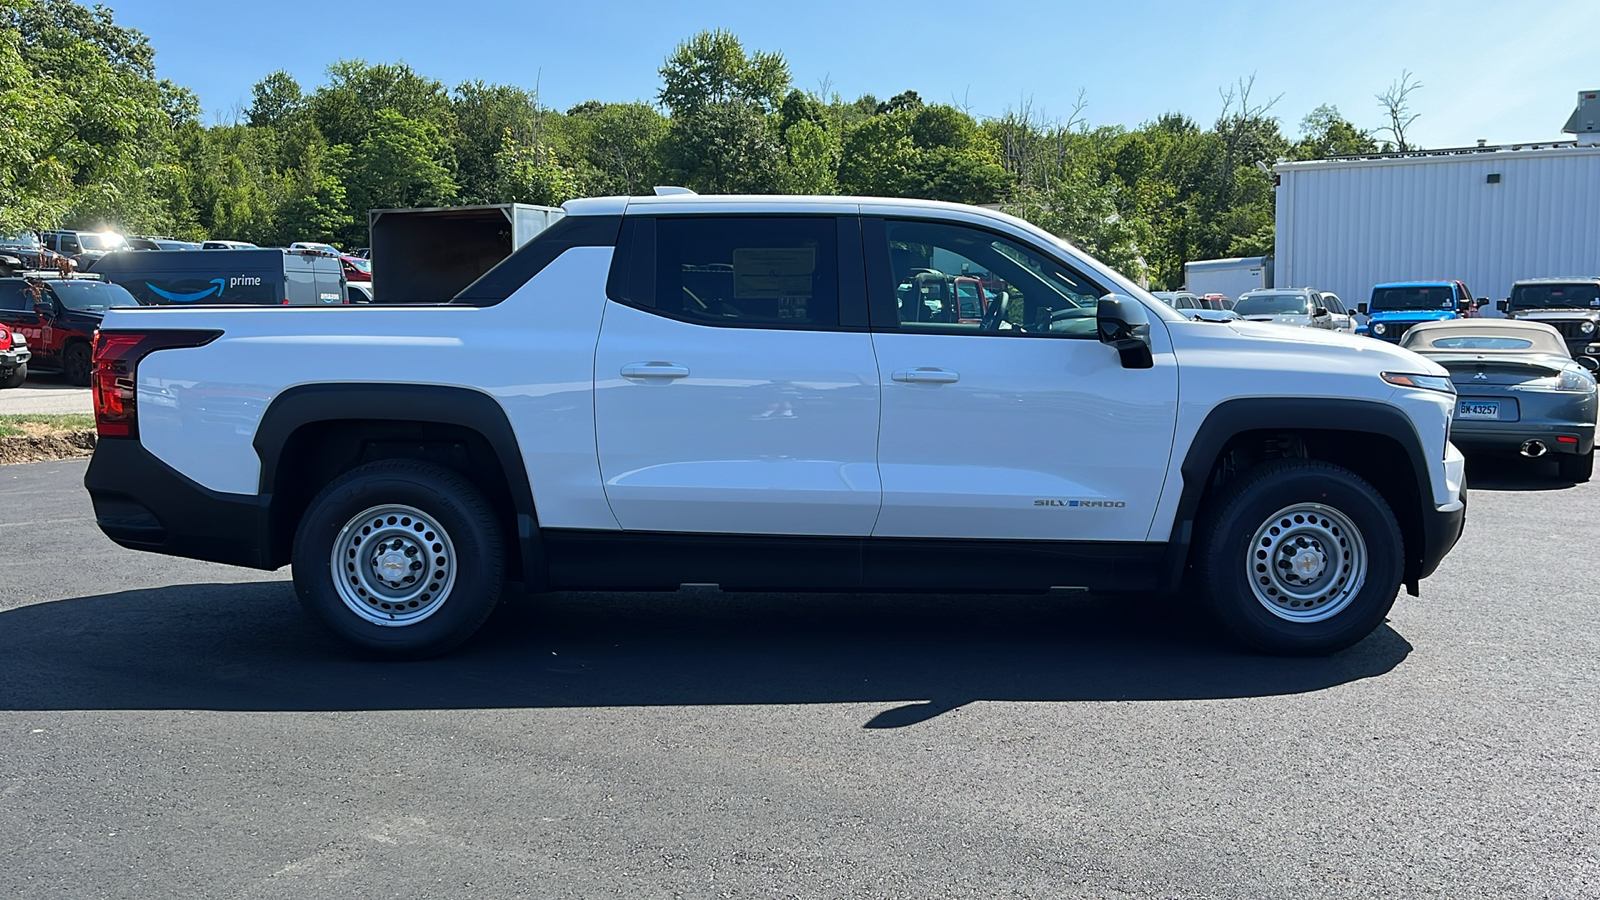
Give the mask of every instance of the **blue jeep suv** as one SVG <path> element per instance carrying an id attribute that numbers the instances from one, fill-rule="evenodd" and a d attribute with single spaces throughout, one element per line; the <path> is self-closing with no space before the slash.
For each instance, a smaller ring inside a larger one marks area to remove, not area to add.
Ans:
<path id="1" fill-rule="evenodd" d="M 1370 317 L 1367 323 L 1357 328 L 1357 332 L 1397 344 L 1408 329 L 1417 324 L 1474 315 L 1486 301 L 1475 300 L 1466 285 L 1460 281 L 1415 281 L 1380 284 L 1374 287 L 1370 302 L 1359 305 L 1358 311 Z"/>

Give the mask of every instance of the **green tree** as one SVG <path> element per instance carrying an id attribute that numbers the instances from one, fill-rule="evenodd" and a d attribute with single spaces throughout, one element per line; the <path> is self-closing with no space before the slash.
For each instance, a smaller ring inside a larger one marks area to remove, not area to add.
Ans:
<path id="1" fill-rule="evenodd" d="M 644 103 L 603 103 L 590 101 L 569 109 L 558 125 L 567 158 L 572 160 L 581 191 L 590 195 L 614 195 L 646 193 L 663 178 L 661 152 L 669 127 L 668 121 L 656 108 Z"/>
<path id="2" fill-rule="evenodd" d="M 300 84 L 286 71 L 279 70 L 271 73 L 252 87 L 252 103 L 247 113 L 247 121 L 251 126 L 261 128 L 276 128 L 284 126 L 290 118 L 298 114 L 304 109 L 305 101 Z"/>
<path id="3" fill-rule="evenodd" d="M 740 40 L 731 32 L 718 29 L 698 33 L 678 46 L 659 70 L 663 83 L 657 98 L 675 117 L 691 115 L 707 107 L 739 103 L 754 104 L 763 114 L 775 111 L 790 83 L 790 73 L 782 54 L 758 51 L 747 55 Z"/>
<path id="4" fill-rule="evenodd" d="M 528 203 L 537 205 L 556 206 L 577 195 L 577 180 L 571 170 L 560 164 L 554 152 L 542 143 L 517 141 L 508 127 L 503 134 L 502 148 L 495 158 L 496 174 L 496 201 Z"/>
<path id="5" fill-rule="evenodd" d="M 766 118 L 755 104 L 738 101 L 729 101 L 707 105 L 671 121 L 664 150 L 664 162 L 668 173 L 676 182 L 704 193 L 770 193 L 776 191 L 781 180 L 782 150 Z"/>
<path id="6" fill-rule="evenodd" d="M 468 203 L 503 202 L 499 159 L 508 134 L 513 142 L 520 144 L 545 144 L 544 114 L 533 95 L 518 87 L 474 81 L 460 84 L 452 94 L 452 106 L 457 124 L 456 162 L 461 201 Z"/>
<path id="7" fill-rule="evenodd" d="M 1341 116 L 1336 106 L 1322 104 L 1306 115 L 1300 123 L 1302 138 L 1293 145 L 1289 155 L 1292 160 L 1307 160 L 1374 153 L 1378 151 L 1378 144 L 1371 133 L 1362 130 Z"/>
<path id="8" fill-rule="evenodd" d="M 383 108 L 374 115 L 368 133 L 351 153 L 349 191 L 356 210 L 441 206 L 452 202 L 456 194 L 456 185 L 449 167 L 453 155 L 450 143 L 434 123 L 408 117 L 395 109 Z"/>

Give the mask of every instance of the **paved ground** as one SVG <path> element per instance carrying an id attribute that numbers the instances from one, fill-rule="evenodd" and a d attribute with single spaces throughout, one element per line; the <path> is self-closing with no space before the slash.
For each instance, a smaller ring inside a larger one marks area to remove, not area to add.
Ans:
<path id="1" fill-rule="evenodd" d="M 0 895 L 23 897 L 1075 897 L 1600 897 L 1600 626 L 1589 554 L 1596 545 L 1600 485 L 1557 489 L 1532 469 L 1476 482 L 1467 537 L 1418 599 L 1401 597 L 1388 624 L 1355 649 L 1327 660 L 1277 660 L 1243 654 L 1202 626 L 1101 599 L 567 595 L 498 613 L 485 634 L 449 659 L 386 665 L 350 657 L 301 616 L 285 577 L 123 552 L 94 531 L 77 461 L 0 467 Z"/>
<path id="2" fill-rule="evenodd" d="M 32 375 L 19 387 L 0 391 L 0 414 L 48 414 L 93 413 L 93 404 L 90 387 L 73 387 L 58 376 Z"/>

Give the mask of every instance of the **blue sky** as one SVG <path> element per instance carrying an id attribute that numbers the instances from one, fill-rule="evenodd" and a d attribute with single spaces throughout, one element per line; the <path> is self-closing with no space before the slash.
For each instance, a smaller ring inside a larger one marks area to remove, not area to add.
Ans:
<path id="1" fill-rule="evenodd" d="M 119 23 L 144 30 L 156 48 L 159 73 L 198 92 L 210 122 L 248 106 L 251 85 L 271 70 L 285 68 L 308 89 L 322 82 L 326 65 L 340 58 L 403 62 L 450 85 L 474 79 L 536 87 L 547 104 L 561 110 L 582 100 L 653 100 L 661 62 L 679 41 L 702 29 L 721 27 L 737 32 L 747 47 L 784 52 L 798 86 L 815 90 L 825 78 L 847 99 L 870 92 L 882 99 L 911 88 L 930 102 L 952 102 L 979 116 L 998 115 L 1029 100 L 1048 118 L 1066 117 L 1081 87 L 1090 124 L 1136 125 L 1167 111 L 1181 111 L 1208 125 L 1221 107 L 1218 89 L 1254 73 L 1256 99 L 1280 98 L 1273 110 L 1292 136 L 1306 111 L 1328 102 L 1364 128 L 1383 124 L 1375 96 L 1409 68 L 1424 85 L 1414 95 L 1413 139 L 1432 147 L 1557 139 L 1580 89 L 1600 88 L 1600 0 L 1293 0 L 1217 2 L 1125 0 L 1121 2 L 818 0 L 805 3 L 582 0 L 561 3 L 466 0 L 338 0 L 326 4 L 197 2 L 193 0 L 108 0 Z"/>

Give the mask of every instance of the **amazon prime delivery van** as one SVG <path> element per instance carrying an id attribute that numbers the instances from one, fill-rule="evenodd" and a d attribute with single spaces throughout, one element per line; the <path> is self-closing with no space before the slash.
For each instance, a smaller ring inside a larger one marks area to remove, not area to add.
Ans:
<path id="1" fill-rule="evenodd" d="M 127 251 L 110 254 L 94 263 L 92 271 L 123 287 L 144 305 L 199 305 L 232 304 L 309 306 L 347 304 L 348 297 L 340 261 L 330 256 L 287 252 L 273 249 L 211 250 L 203 253 L 184 251 Z"/>

